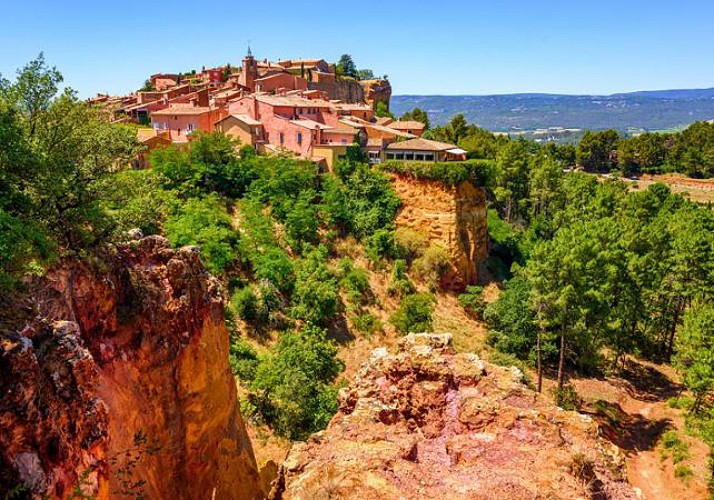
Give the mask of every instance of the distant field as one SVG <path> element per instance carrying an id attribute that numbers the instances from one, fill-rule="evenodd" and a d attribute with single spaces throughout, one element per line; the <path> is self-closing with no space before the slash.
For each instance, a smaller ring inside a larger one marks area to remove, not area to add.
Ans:
<path id="1" fill-rule="evenodd" d="M 674 193 L 685 194 L 690 200 L 701 203 L 714 203 L 714 179 L 692 179 L 684 176 L 671 174 L 665 174 L 663 175 L 644 175 L 639 180 L 622 179 L 631 184 L 631 189 L 636 190 L 644 190 L 650 185 L 656 182 L 662 182 L 668 184 Z"/>
<path id="2" fill-rule="evenodd" d="M 545 129 L 552 127 L 559 127 L 575 129 L 600 129 L 613 128 L 621 131 L 674 130 L 683 128 L 695 121 L 714 119 L 714 89 L 643 92 L 602 96 L 543 94 L 521 94 L 478 96 L 429 96 L 401 95 L 393 96 L 391 102 L 392 111 L 398 115 L 417 107 L 426 111 L 434 125 L 443 125 L 456 114 L 463 113 L 468 121 L 492 131 L 511 131 Z"/>

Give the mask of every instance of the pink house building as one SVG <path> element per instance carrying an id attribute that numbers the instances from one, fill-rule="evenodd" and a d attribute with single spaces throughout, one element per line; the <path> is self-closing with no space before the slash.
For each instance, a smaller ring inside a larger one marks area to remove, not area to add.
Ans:
<path id="1" fill-rule="evenodd" d="M 170 140 L 175 143 L 184 143 L 189 141 L 192 135 L 197 131 L 201 131 L 210 132 L 214 130 L 214 124 L 223 116 L 223 111 L 217 108 L 213 108 L 206 106 L 194 106 L 190 104 L 182 104 L 178 103 L 164 109 L 156 111 L 151 114 L 152 128 L 158 131 L 168 131 Z"/>

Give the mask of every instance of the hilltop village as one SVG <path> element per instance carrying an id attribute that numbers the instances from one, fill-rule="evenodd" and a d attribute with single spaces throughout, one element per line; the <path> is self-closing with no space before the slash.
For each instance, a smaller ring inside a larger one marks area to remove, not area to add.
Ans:
<path id="1" fill-rule="evenodd" d="M 280 153 L 314 161 L 329 169 L 339 160 L 346 157 L 348 147 L 358 146 L 373 164 L 385 160 L 448 161 L 465 159 L 466 152 L 455 145 L 421 138 L 425 128 L 422 122 L 395 120 L 388 116 L 376 116 L 379 109 L 388 112 L 391 88 L 387 79 L 358 80 L 340 75 L 335 66 L 321 59 L 281 60 L 277 62 L 255 59 L 249 49 L 239 69 L 227 65 L 184 74 L 153 74 L 142 90 L 127 96 L 117 97 L 99 94 L 89 102 L 109 109 L 113 121 L 143 124 L 137 133 L 138 139 L 145 147 L 145 152 L 135 161 L 135 166 L 141 168 L 148 166 L 147 151 L 170 144 L 186 145 L 201 132 L 220 131 L 238 140 L 240 144 L 253 146 L 260 153 Z"/>

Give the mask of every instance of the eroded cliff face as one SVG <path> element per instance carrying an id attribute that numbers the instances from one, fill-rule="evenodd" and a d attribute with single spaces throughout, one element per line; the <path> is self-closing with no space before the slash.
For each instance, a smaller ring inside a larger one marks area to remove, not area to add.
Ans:
<path id="1" fill-rule="evenodd" d="M 385 104 L 387 109 L 389 109 L 392 90 L 391 86 L 388 80 L 382 79 L 374 79 L 372 80 L 366 80 L 360 81 L 360 85 L 362 86 L 364 95 L 364 101 L 372 106 L 373 109 L 376 109 L 377 103 L 381 102 Z"/>
<path id="2" fill-rule="evenodd" d="M 271 492 L 272 499 L 360 498 L 365 499 L 522 499 L 545 498 L 562 499 L 589 498 L 633 499 L 637 496 L 622 478 L 623 457 L 615 446 L 597 437 L 597 426 L 589 417 L 554 407 L 545 398 L 526 387 L 518 370 L 489 365 L 473 354 L 453 353 L 450 335 L 411 334 L 400 341 L 397 352 L 391 354 L 384 348 L 376 349 L 360 370 L 352 384 L 340 392 L 340 409 L 325 431 L 315 435 L 307 442 L 294 445 Z"/>
<path id="3" fill-rule="evenodd" d="M 394 175 L 394 189 L 402 202 L 402 207 L 396 219 L 397 227 L 408 227 L 428 236 L 430 242 L 446 249 L 451 256 L 452 268 L 443 278 L 442 287 L 461 292 L 466 286 L 478 283 L 483 272 L 483 265 L 488 256 L 487 210 L 485 189 L 476 187 L 467 180 L 454 187 L 446 185 L 438 181 L 420 180 L 403 175 Z"/>
<path id="4" fill-rule="evenodd" d="M 255 460 L 238 407 L 235 385 L 228 363 L 228 339 L 217 282 L 207 274 L 194 247 L 172 251 L 164 238 L 147 237 L 118 248 L 102 272 L 79 266 L 65 267 L 50 274 L 38 293 L 39 320 L 20 333 L 5 334 L 0 346 L 0 390 L 3 398 L 0 410 L 0 451 L 3 485 L 19 479 L 35 494 L 61 499 L 78 483 L 98 498 L 114 497 L 134 481 L 147 481 L 138 488 L 149 498 L 211 498 L 250 499 L 263 497 Z"/>

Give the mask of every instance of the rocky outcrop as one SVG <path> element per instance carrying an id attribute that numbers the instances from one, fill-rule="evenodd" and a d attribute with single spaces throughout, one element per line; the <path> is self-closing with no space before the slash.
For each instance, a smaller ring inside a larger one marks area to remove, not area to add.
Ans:
<path id="1" fill-rule="evenodd" d="M 362 367 L 353 383 L 340 392 L 340 410 L 324 431 L 293 447 L 271 491 L 272 499 L 360 498 L 367 499 L 421 499 L 426 498 L 479 499 L 587 498 L 635 499 L 634 491 L 621 478 L 623 463 L 617 448 L 597 438 L 597 426 L 589 417 L 552 406 L 545 398 L 526 387 L 521 371 L 487 364 L 473 354 L 453 353 L 450 335 L 413 334 L 401 339 L 396 354 L 378 348 Z"/>
<path id="2" fill-rule="evenodd" d="M 389 108 L 392 90 L 389 81 L 385 79 L 374 79 L 372 80 L 366 80 L 360 81 L 364 94 L 364 100 L 367 104 L 371 105 L 373 109 L 376 109 L 377 103 L 380 102 L 385 103 L 387 111 Z"/>
<path id="3" fill-rule="evenodd" d="M 396 227 L 407 227 L 428 236 L 430 243 L 441 246 L 447 250 L 451 258 L 452 268 L 442 279 L 442 287 L 461 292 L 466 286 L 478 283 L 484 271 L 484 263 L 488 256 L 487 210 L 485 190 L 466 181 L 454 186 L 449 186 L 439 181 L 418 179 L 404 175 L 394 175 L 394 187 L 397 194 L 402 201 L 402 207 L 396 219 Z"/>
<path id="4" fill-rule="evenodd" d="M 228 339 L 217 282 L 207 274 L 194 247 L 172 251 L 166 239 L 148 236 L 118 248 L 101 271 L 78 265 L 67 266 L 51 273 L 36 294 L 39 319 L 19 333 L 4 333 L 0 339 L 0 489 L 16 486 L 30 497 L 64 498 L 76 485 L 97 498 L 117 497 L 128 490 L 131 496 L 141 493 L 148 498 L 203 499 L 207 498 L 250 499 L 263 497 L 255 459 L 239 410 L 234 379 L 228 365 Z"/>
<path id="5" fill-rule="evenodd" d="M 364 102 L 365 94 L 363 88 L 358 81 L 350 79 L 337 79 L 337 80 L 314 82 L 308 82 L 308 88 L 312 90 L 318 90 L 326 92 L 331 100 L 339 100 L 346 103 L 359 103 Z"/>

